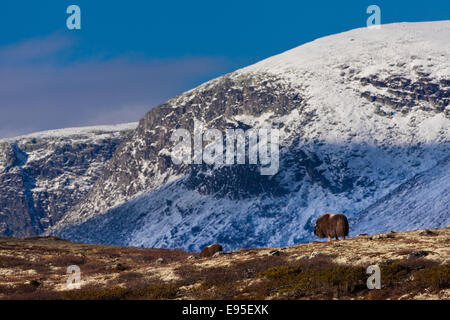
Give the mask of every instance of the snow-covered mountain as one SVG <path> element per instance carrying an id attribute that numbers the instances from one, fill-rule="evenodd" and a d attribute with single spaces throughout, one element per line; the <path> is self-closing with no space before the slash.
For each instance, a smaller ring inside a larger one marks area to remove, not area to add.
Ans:
<path id="1" fill-rule="evenodd" d="M 13 236 L 28 236 L 40 234 L 50 226 L 54 224 L 75 204 L 88 192 L 101 172 L 105 162 L 111 158 L 116 148 L 138 124 L 136 123 L 108 126 L 62 129 L 42 132 L 9 139 L 0 139 L 0 235 Z"/>
<path id="2" fill-rule="evenodd" d="M 450 21 L 421 23 L 404 23 L 384 25 L 379 29 L 359 29 L 319 39 L 235 72 L 213 80 L 172 99 L 148 112 L 131 136 L 121 144 L 85 197 L 72 206 L 56 225 L 46 231 L 72 240 L 152 247 L 178 247 L 194 250 L 212 242 L 219 242 L 227 249 L 244 247 L 288 245 L 313 239 L 312 231 L 314 220 L 325 212 L 342 212 L 351 217 L 351 230 L 383 230 L 444 226 L 450 223 L 448 204 L 448 157 L 450 153 Z M 258 165 L 228 165 L 218 166 L 174 164 L 169 156 L 175 144 L 169 139 L 176 128 L 184 128 L 193 133 L 194 119 L 203 122 L 206 128 L 216 128 L 223 132 L 228 128 L 280 128 L 280 168 L 275 176 L 260 175 Z"/>

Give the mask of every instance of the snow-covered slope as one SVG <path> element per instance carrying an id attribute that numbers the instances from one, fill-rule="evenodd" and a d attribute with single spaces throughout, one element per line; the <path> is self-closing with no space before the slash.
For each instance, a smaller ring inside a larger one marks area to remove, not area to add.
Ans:
<path id="1" fill-rule="evenodd" d="M 381 232 L 392 229 L 396 231 L 403 231 L 432 227 L 444 227 L 450 224 L 450 156 L 432 168 L 415 176 L 395 189 L 386 196 L 377 201 L 357 215 L 351 222 L 354 227 L 353 234 Z"/>
<path id="2" fill-rule="evenodd" d="M 49 232 L 71 239 L 96 242 L 195 249 L 214 241 L 224 244 L 226 248 L 287 245 L 312 239 L 313 220 L 325 212 L 342 212 L 353 218 L 421 173 L 436 167 L 449 155 L 450 139 L 450 21 L 424 23 L 404 23 L 385 25 L 379 30 L 362 28 L 320 39 L 206 83 L 151 110 L 140 122 L 132 137 L 120 146 L 89 193 Z M 169 156 L 173 146 L 170 137 L 175 128 L 186 128 L 192 133 L 194 118 L 203 122 L 208 129 L 275 127 L 280 129 L 280 171 L 274 176 L 261 176 L 256 165 L 235 165 L 212 168 L 205 165 L 174 165 Z M 438 210 L 427 212 L 427 216 L 448 217 L 448 208 Z M 422 210 L 413 210 L 410 215 L 422 216 Z M 430 227 L 441 219 L 428 219 Z M 440 190 L 440 185 L 423 184 Z M 387 222 L 383 227 L 397 229 Z M 448 193 L 441 196 L 448 200 Z"/>
<path id="3" fill-rule="evenodd" d="M 117 135 L 118 132 L 132 131 L 137 128 L 138 123 L 136 121 L 131 123 L 126 123 L 111 125 L 88 126 L 84 127 L 75 127 L 42 131 L 11 138 L 6 138 L 0 139 L 0 143 L 16 143 L 21 140 L 26 142 L 35 139 L 48 139 L 52 138 L 61 139 L 77 139 L 96 140 L 98 141 L 110 135 Z"/>
<path id="4" fill-rule="evenodd" d="M 17 236 L 29 236 L 39 234 L 58 221 L 64 215 L 66 211 L 88 192 L 101 172 L 106 161 L 110 159 L 116 148 L 136 127 L 138 123 L 132 123 L 113 126 L 106 126 L 75 128 L 46 131 L 13 138 L 0 140 L 0 235 Z"/>

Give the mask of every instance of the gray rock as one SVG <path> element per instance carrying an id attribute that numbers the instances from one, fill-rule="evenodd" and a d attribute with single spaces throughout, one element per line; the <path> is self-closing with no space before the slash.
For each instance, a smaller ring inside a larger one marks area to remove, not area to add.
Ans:
<path id="1" fill-rule="evenodd" d="M 439 234 L 437 233 L 427 229 L 424 230 L 419 233 L 419 235 L 424 236 L 436 236 Z"/>
<path id="2" fill-rule="evenodd" d="M 422 251 L 417 251 L 409 253 L 406 258 L 407 259 L 412 259 L 417 258 L 424 257 L 428 255 L 428 252 L 426 251 L 420 250 Z"/>
<path id="3" fill-rule="evenodd" d="M 390 234 L 379 234 L 377 235 L 376 235 L 369 237 L 369 240 L 377 240 L 381 239 L 394 238 L 394 235 Z"/>
<path id="4" fill-rule="evenodd" d="M 124 265 L 120 263 L 116 263 L 110 266 L 108 266 L 104 269 L 108 270 L 123 271 L 127 269 L 128 268 Z"/>
<path id="5" fill-rule="evenodd" d="M 380 265 L 391 265 L 396 261 L 393 259 L 388 259 L 380 263 Z"/>
<path id="6" fill-rule="evenodd" d="M 43 283 L 39 281 L 34 279 L 35 280 L 28 280 L 24 282 L 25 285 L 29 285 L 36 288 L 40 287 L 42 284 Z"/>
<path id="7" fill-rule="evenodd" d="M 269 256 L 279 256 L 280 255 L 280 251 L 276 250 L 271 251 L 269 252 Z"/>

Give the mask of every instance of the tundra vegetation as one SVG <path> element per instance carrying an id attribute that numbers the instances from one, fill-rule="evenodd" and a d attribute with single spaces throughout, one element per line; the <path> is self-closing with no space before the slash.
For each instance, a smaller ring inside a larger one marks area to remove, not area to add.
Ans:
<path id="1" fill-rule="evenodd" d="M 182 250 L 154 249 L 73 243 L 53 237 L 20 239 L 0 238 L 0 299 L 92 299 L 112 300 L 121 299 L 350 299 L 450 299 L 450 227 L 426 232 L 422 230 L 374 235 L 361 235 L 344 240 L 315 242 L 275 249 L 243 249 L 209 257 L 201 257 L 200 253 L 186 252 Z M 381 290 L 369 290 L 365 284 L 369 276 L 366 272 L 367 266 L 378 264 L 381 270 Z M 68 265 L 78 265 L 81 270 L 81 289 L 68 290 L 66 283 L 69 276 L 66 272 Z"/>

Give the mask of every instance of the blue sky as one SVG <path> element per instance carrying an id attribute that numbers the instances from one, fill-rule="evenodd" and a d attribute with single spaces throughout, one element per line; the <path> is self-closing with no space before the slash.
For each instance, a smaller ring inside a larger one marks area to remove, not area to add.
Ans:
<path id="1" fill-rule="evenodd" d="M 450 1 L 307 1 L 234 1 L 141 1 L 58 0 L 20 1 L 2 0 L 0 6 L 0 138 L 34 131 L 73 126 L 103 124 L 136 121 L 153 107 L 171 97 L 212 78 L 297 46 L 320 37 L 364 26 L 367 19 L 366 8 L 373 3 L 381 7 L 381 23 L 441 20 L 450 19 Z M 71 3 L 81 7 L 82 29 L 69 31 L 66 27 L 66 9 Z"/>

